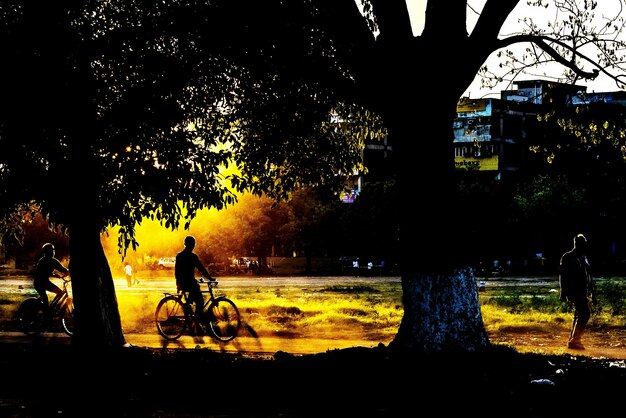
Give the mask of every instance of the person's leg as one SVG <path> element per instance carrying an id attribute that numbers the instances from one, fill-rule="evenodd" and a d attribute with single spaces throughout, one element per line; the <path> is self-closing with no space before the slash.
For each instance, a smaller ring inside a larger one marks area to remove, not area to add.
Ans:
<path id="1" fill-rule="evenodd" d="M 49 307 L 49 302 L 46 290 L 46 285 L 44 284 L 38 284 L 34 285 L 35 289 L 39 295 L 47 311 L 48 305 Z"/>
<path id="2" fill-rule="evenodd" d="M 45 283 L 42 283 L 34 286 L 36 290 L 39 294 L 41 299 L 44 306 L 44 314 L 47 320 L 51 319 L 52 314 L 50 306 L 50 302 L 47 295 L 47 291 L 54 293 L 55 297 L 53 301 L 59 297 L 62 293 L 62 290 L 49 280 Z"/>
<path id="3" fill-rule="evenodd" d="M 190 299 L 194 302 L 195 306 L 194 316 L 196 329 L 196 332 L 199 332 L 203 329 L 199 326 L 203 323 L 202 322 L 204 299 L 199 286 L 197 288 L 193 288 L 190 292 Z"/>
<path id="4" fill-rule="evenodd" d="M 581 340 L 591 315 L 591 311 L 588 300 L 584 299 L 585 300 L 579 300 L 574 302 L 574 320 L 570 337 L 568 344 L 568 348 L 579 349 L 585 349 L 581 341 Z"/>
<path id="5" fill-rule="evenodd" d="M 61 296 L 63 292 L 61 288 L 60 288 L 50 281 L 48 281 L 46 285 L 46 290 L 55 294 L 53 301 L 57 299 Z"/>

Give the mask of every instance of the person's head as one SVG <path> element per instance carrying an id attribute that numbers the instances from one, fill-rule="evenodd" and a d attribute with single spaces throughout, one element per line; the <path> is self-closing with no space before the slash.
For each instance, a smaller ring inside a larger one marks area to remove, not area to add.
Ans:
<path id="1" fill-rule="evenodd" d="M 55 253 L 55 249 L 53 244 L 51 243 L 46 243 L 42 246 L 42 250 L 45 256 L 52 257 L 53 257 Z"/>
<path id="2" fill-rule="evenodd" d="M 189 249 L 189 250 L 193 250 L 196 242 L 194 237 L 192 236 L 188 236 L 184 239 L 184 243 L 185 247 Z"/>
<path id="3" fill-rule="evenodd" d="M 587 245 L 587 241 L 586 237 L 582 234 L 577 234 L 574 239 L 574 248 L 579 251 L 582 252 L 586 251 Z"/>

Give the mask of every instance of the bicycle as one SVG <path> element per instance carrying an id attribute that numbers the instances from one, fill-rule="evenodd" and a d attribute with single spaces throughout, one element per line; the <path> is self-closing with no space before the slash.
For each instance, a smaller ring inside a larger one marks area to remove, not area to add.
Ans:
<path id="1" fill-rule="evenodd" d="M 202 309 L 201 322 L 204 327 L 209 330 L 212 337 L 223 342 L 230 341 L 236 337 L 241 325 L 241 319 L 239 310 L 233 301 L 222 295 L 214 296 L 213 288 L 218 285 L 218 281 L 206 281 L 202 278 L 197 282 L 207 285 L 208 290 L 201 290 L 205 301 Z M 188 300 L 188 292 L 179 291 L 176 293 L 164 292 L 164 297 L 159 301 L 155 313 L 155 320 L 158 333 L 167 340 L 175 340 L 182 336 L 186 329 L 194 329 L 196 325 L 194 311 L 191 304 Z"/>
<path id="2" fill-rule="evenodd" d="M 63 330 L 67 335 L 72 336 L 74 332 L 73 300 L 68 291 L 68 284 L 71 282 L 69 276 L 64 276 L 63 279 L 62 293 L 54 298 L 48 307 L 48 315 L 45 311 L 45 307 L 40 295 L 27 298 L 20 305 L 18 309 L 18 316 L 20 325 L 23 332 L 28 335 L 34 335 L 49 330 L 55 321 L 60 320 Z"/>

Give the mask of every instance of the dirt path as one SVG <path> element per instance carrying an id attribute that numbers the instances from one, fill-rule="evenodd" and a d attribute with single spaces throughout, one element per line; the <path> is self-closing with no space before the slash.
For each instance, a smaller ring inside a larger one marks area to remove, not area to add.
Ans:
<path id="1" fill-rule="evenodd" d="M 523 333 L 517 332 L 500 332 L 489 336 L 492 343 L 505 345 L 514 347 L 518 352 L 529 352 L 541 354 L 565 354 L 586 356 L 594 358 L 606 358 L 620 360 L 626 360 L 626 327 L 606 329 L 590 329 L 583 338 L 584 350 L 573 350 L 566 347 L 569 332 L 558 330 L 552 333 L 532 331 Z"/>

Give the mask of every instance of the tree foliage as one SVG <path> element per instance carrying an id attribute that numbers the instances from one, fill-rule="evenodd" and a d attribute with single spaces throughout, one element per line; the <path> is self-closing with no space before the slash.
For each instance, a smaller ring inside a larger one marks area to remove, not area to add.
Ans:
<path id="1" fill-rule="evenodd" d="M 206 207 L 222 208 L 236 199 L 228 186 L 283 198 L 301 184 L 340 184 L 342 177 L 358 167 L 363 138 L 356 134 L 366 129 L 367 115 L 348 102 L 342 102 L 328 85 L 320 82 L 321 75 L 346 78 L 333 59 L 331 41 L 314 28 L 316 9 L 311 2 L 263 2 L 221 2 L 179 1 L 164 3 L 105 1 L 54 3 L 7 1 L 1 34 L 8 65 L 3 91 L 0 145 L 4 148 L 1 171 L 3 213 L 13 213 L 20 203 L 35 201 L 51 223 L 67 226 L 87 202 L 100 229 L 119 224 L 121 246 L 134 245 L 134 226 L 144 218 L 157 219 L 172 229 L 193 218 L 197 210 Z M 350 119 L 353 130 L 337 127 L 331 118 Z M 235 174 L 223 175 L 221 169 L 232 164 L 240 170 Z"/>

